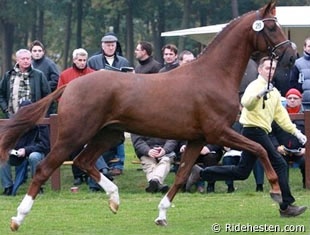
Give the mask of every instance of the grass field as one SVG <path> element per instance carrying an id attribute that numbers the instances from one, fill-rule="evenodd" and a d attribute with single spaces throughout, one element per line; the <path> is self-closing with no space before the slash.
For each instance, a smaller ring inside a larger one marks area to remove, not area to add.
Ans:
<path id="1" fill-rule="evenodd" d="M 158 215 L 158 204 L 162 198 L 162 194 L 147 194 L 144 190 L 146 183 L 145 174 L 140 170 L 140 165 L 130 163 L 135 158 L 130 142 L 126 142 L 126 161 L 124 174 L 115 178 L 115 182 L 119 187 L 121 201 L 120 210 L 116 215 L 112 214 L 108 208 L 107 197 L 105 193 L 90 193 L 86 185 L 82 185 L 77 193 L 71 193 L 72 175 L 70 166 L 62 166 L 61 172 L 62 176 L 62 188 L 60 192 L 51 191 L 49 181 L 45 186 L 45 193 L 38 196 L 30 213 L 17 233 L 21 235 L 95 235 L 99 234 L 112 235 L 135 235 L 158 234 L 189 235 L 230 234 L 295 234 L 310 234 L 310 210 L 298 218 L 280 218 L 277 205 L 268 197 L 269 185 L 265 184 L 263 193 L 255 193 L 255 183 L 252 175 L 245 181 L 234 182 L 237 189 L 234 194 L 226 194 L 226 185 L 222 182 L 216 182 L 216 192 L 212 194 L 186 193 L 178 193 L 168 213 L 168 227 L 161 227 L 154 225 L 154 220 Z M 1 196 L 0 203 L 0 235 L 12 234 L 9 227 L 11 216 L 16 215 L 16 209 L 23 197 L 29 183 L 25 183 L 20 189 L 16 197 L 9 197 Z M 298 169 L 292 168 L 290 172 L 290 182 L 292 191 L 296 199 L 297 204 L 310 206 L 309 191 L 301 188 L 301 176 Z M 241 225 L 249 227 L 258 226 L 259 231 L 240 232 Z M 287 232 L 272 232 L 272 226 L 278 226 L 282 229 L 289 228 L 295 231 Z M 170 173 L 166 182 L 172 184 L 174 177 L 174 173 Z M 216 228 L 218 224 L 222 229 L 218 232 L 213 232 L 212 227 Z M 304 232 L 297 231 L 302 228 Z"/>

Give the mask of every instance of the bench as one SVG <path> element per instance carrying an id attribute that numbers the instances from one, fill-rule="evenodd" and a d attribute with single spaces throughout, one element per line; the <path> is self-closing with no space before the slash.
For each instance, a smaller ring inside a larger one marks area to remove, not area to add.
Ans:
<path id="1" fill-rule="evenodd" d="M 307 169 L 310 169 L 310 111 L 306 110 L 303 114 L 290 114 L 291 121 L 292 120 L 304 120 L 305 122 L 305 135 L 307 136 L 308 140 L 306 144 L 305 164 L 306 170 L 306 188 L 310 190 L 310 171 Z M 52 147 L 54 142 L 55 143 L 57 137 L 58 127 L 57 114 L 52 114 L 49 118 L 45 118 L 40 121 L 39 124 L 43 124 L 50 125 L 50 139 L 51 145 Z M 51 179 L 51 186 L 52 190 L 60 190 L 61 186 L 60 168 L 57 168 L 52 175 L 50 179 Z M 62 164 L 65 165 L 71 165 L 74 163 L 71 161 L 66 161 Z M 9 119 L 0 119 L 0 125 L 5 123 Z M 138 164 L 140 162 L 136 161 L 138 162 L 134 162 L 134 164 Z"/>

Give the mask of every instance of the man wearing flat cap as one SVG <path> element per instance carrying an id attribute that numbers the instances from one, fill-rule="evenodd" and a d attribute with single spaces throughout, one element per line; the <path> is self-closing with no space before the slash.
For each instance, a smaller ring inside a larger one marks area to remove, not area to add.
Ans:
<path id="1" fill-rule="evenodd" d="M 122 67 L 129 67 L 129 63 L 127 59 L 125 57 L 121 56 L 116 53 L 118 39 L 115 35 L 114 33 L 107 33 L 102 37 L 101 42 L 102 53 L 93 56 L 89 58 L 88 62 L 88 66 L 93 69 L 95 70 L 106 69 L 113 69 L 113 67 L 119 69 Z"/>
<path id="2" fill-rule="evenodd" d="M 88 66 L 95 70 L 107 69 L 108 70 L 116 70 L 122 67 L 129 67 L 129 63 L 127 59 L 117 53 L 117 47 L 118 39 L 114 33 L 110 32 L 102 36 L 101 43 L 102 53 L 92 56 L 88 61 Z M 116 163 L 108 164 L 111 170 L 110 175 L 115 176 L 122 174 L 124 168 L 125 156 L 125 148 L 123 142 L 117 146 L 115 154 L 119 159 Z M 109 152 L 115 151 L 115 147 Z M 108 162 L 110 159 L 104 159 Z"/>

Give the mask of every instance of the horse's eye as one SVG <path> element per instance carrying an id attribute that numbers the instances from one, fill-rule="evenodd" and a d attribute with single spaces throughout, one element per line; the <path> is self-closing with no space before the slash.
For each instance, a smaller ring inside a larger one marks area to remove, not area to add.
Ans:
<path id="1" fill-rule="evenodd" d="M 274 32 L 276 31 L 277 27 L 278 26 L 276 22 L 273 23 L 273 24 L 267 27 L 269 31 Z"/>

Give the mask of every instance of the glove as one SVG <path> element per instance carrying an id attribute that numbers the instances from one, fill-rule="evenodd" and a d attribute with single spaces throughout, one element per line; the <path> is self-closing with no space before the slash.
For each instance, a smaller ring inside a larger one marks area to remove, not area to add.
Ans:
<path id="1" fill-rule="evenodd" d="M 270 85 L 262 90 L 262 91 L 257 94 L 257 98 L 259 99 L 264 96 L 268 93 L 273 90 L 273 84 L 271 83 L 268 84 Z"/>
<path id="2" fill-rule="evenodd" d="M 298 129 L 295 133 L 296 138 L 297 138 L 302 145 L 306 145 L 305 144 L 307 141 L 307 137 L 299 130 Z"/>

